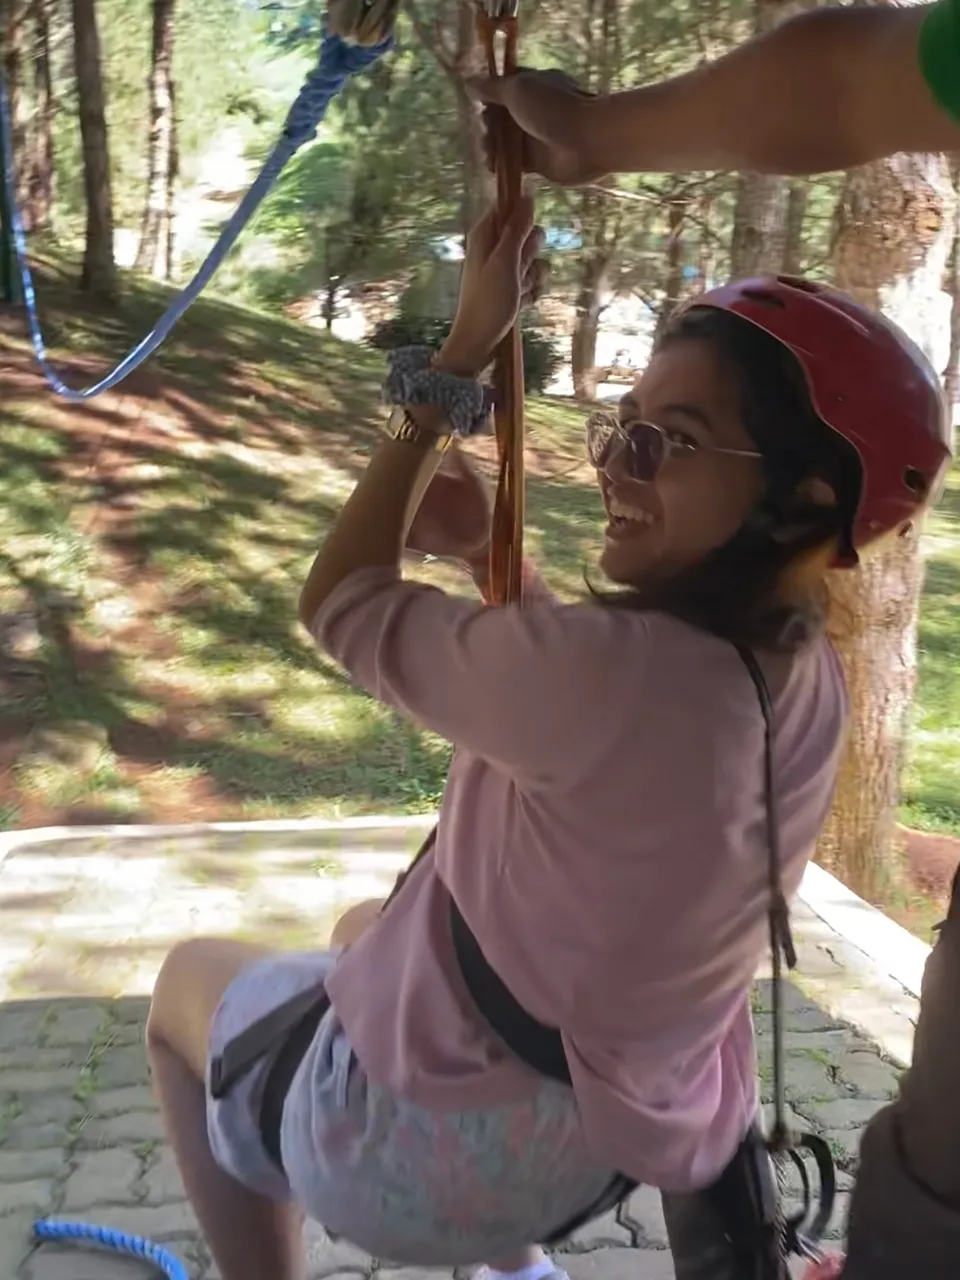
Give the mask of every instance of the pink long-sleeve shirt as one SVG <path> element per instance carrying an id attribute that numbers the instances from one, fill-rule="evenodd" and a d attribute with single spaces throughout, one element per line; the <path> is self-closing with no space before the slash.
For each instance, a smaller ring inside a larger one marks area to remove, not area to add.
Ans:
<path id="1" fill-rule="evenodd" d="M 352 573 L 327 599 L 313 623 L 315 638 L 370 694 L 456 745 L 433 853 L 414 871 L 391 906 L 337 964 L 327 988 L 358 1059 L 372 1080 L 419 1104 L 440 1110 L 483 1107 L 530 1095 L 538 1078 L 500 1043 L 472 1007 L 454 958 L 448 923 L 448 895 L 452 895 L 488 960 L 522 1006 L 545 1024 L 560 1027 L 586 1140 L 600 1162 L 662 1190 L 690 1190 L 712 1181 L 730 1159 L 756 1109 L 756 1064 L 748 992 L 767 943 L 767 857 L 764 839 L 763 724 L 754 687 L 736 651 L 728 644 L 663 614 L 613 610 L 592 603 L 561 605 L 536 583 L 524 606 L 495 609 L 406 580 L 387 568 Z M 775 756 L 785 891 L 795 893 L 831 800 L 846 714 L 844 680 L 834 651 L 822 640 L 794 658 L 766 663 L 775 706 Z"/>

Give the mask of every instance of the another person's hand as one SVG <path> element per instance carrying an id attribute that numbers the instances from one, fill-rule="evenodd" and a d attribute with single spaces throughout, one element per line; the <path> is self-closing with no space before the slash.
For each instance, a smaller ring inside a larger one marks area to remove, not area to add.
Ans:
<path id="1" fill-rule="evenodd" d="M 442 366 L 467 377 L 476 377 L 489 364 L 497 345 L 514 323 L 522 305 L 538 296 L 547 265 L 537 258 L 543 239 L 541 230 L 534 225 L 533 200 L 523 195 L 506 227 L 498 231 L 495 207 L 488 209 L 468 235 L 457 309 L 450 333 L 439 356 Z"/>
<path id="2" fill-rule="evenodd" d="M 407 538 L 408 549 L 424 554 L 461 561 L 472 569 L 486 564 L 490 534 L 490 505 L 482 479 L 466 456 L 455 446 L 446 452 L 440 469 L 431 481 L 409 530 Z"/>
<path id="3" fill-rule="evenodd" d="M 603 99 L 584 90 L 566 74 L 557 70 L 543 71 L 522 69 L 507 77 L 476 77 L 469 82 L 473 93 L 490 108 L 506 110 L 524 133 L 524 170 L 565 186 L 582 185 L 597 181 L 608 173 L 602 159 L 603 123 L 599 120 Z M 487 155 L 491 161 L 488 132 Z"/>

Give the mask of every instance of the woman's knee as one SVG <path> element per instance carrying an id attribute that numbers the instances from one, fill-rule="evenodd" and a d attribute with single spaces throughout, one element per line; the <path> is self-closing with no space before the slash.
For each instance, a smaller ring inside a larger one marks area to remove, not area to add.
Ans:
<path id="1" fill-rule="evenodd" d="M 349 908 L 339 917 L 332 931 L 330 942 L 331 946 L 339 948 L 347 947 L 356 941 L 381 913 L 385 899 L 372 899 L 360 902 Z"/>
<path id="2" fill-rule="evenodd" d="M 199 937 L 187 939 L 175 944 L 163 961 L 155 983 L 147 1023 L 147 1044 L 162 1041 L 187 1063 L 198 1077 L 204 1076 L 211 1024 L 224 992 L 240 972 L 269 953 L 266 949 L 232 939 Z"/>

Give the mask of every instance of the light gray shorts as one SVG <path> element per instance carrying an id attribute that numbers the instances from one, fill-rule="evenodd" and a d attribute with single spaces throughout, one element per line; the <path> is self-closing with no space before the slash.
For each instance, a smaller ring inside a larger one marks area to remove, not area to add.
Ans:
<path id="1" fill-rule="evenodd" d="M 213 1152 L 220 1166 L 250 1188 L 275 1200 L 295 1200 L 308 1216 L 380 1259 L 423 1266 L 468 1265 L 500 1258 L 528 1244 L 541 1242 L 598 1201 L 612 1182 L 612 1170 L 598 1167 L 587 1151 L 571 1088 L 545 1078 L 532 1098 L 486 1110 L 434 1112 L 394 1096 L 369 1081 L 353 1053 L 334 1009 L 328 1009 L 295 1077 L 284 1106 L 281 1140 L 285 1176 L 271 1161 L 261 1141 L 258 1119 L 265 1078 L 275 1054 L 266 1056 L 221 1099 L 207 1098 L 208 1131 Z M 321 986 L 336 960 L 336 952 L 277 955 L 252 964 L 227 988 L 212 1024 L 210 1058 L 251 1024 L 301 991 Z"/>

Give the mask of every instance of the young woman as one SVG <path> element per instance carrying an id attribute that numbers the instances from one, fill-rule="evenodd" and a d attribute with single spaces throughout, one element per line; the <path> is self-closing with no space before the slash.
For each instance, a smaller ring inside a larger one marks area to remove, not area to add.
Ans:
<path id="1" fill-rule="evenodd" d="M 301 619 L 364 689 L 456 744 L 436 841 L 384 912 L 343 951 L 278 956 L 218 940 L 189 940 L 172 951 L 158 979 L 147 1034 L 156 1087 L 183 1178 L 225 1280 L 292 1280 L 305 1274 L 300 1231 L 304 1212 L 379 1257 L 426 1266 L 480 1263 L 533 1280 L 555 1269 L 534 1243 L 554 1240 L 629 1179 L 683 1194 L 716 1180 L 750 1129 L 757 1103 L 749 989 L 767 940 L 763 717 L 739 647 L 756 655 L 773 700 L 775 781 L 783 888 L 795 892 L 829 806 L 846 714 L 842 672 L 823 631 L 824 575 L 881 536 L 905 528 L 936 492 L 947 463 L 946 422 L 935 373 L 903 334 L 830 289 L 780 278 L 733 284 L 703 296 L 677 316 L 614 419 L 592 419 L 588 442 L 608 520 L 598 566 L 608 582 L 579 605 L 559 605 L 530 570 L 525 606 L 498 609 L 401 579 L 404 542 L 470 563 L 482 590 L 489 518 L 480 486 L 462 455 L 443 451 L 452 430 L 468 434 L 486 413 L 476 379 L 534 281 L 539 239 L 527 201 L 500 237 L 488 215 L 470 239 L 453 333 L 429 367 L 408 353 L 396 361 L 387 389 L 406 410 L 396 437 L 380 447 L 316 558 L 301 596 Z M 469 951 L 527 1025 L 561 1032 L 559 1059 L 535 1070 L 491 1030 L 464 975 Z"/>

